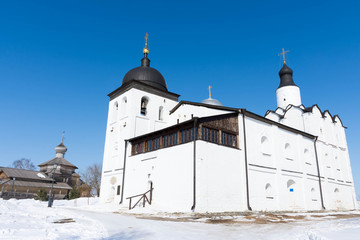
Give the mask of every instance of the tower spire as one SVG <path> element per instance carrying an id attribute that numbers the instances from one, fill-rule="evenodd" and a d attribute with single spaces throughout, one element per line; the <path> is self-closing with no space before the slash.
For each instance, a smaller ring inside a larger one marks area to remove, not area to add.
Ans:
<path id="1" fill-rule="evenodd" d="M 280 56 L 282 55 L 284 65 L 285 63 L 286 65 L 286 58 L 285 54 L 289 52 L 289 50 L 285 51 L 283 47 L 282 50 L 282 52 L 277 55 Z"/>

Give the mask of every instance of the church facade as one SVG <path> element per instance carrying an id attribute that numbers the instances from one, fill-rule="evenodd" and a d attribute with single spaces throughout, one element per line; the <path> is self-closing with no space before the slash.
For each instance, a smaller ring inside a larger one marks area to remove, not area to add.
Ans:
<path id="1" fill-rule="evenodd" d="M 253 210 L 258 211 L 297 211 L 355 209 L 356 203 L 355 193 L 344 127 L 338 115 L 332 116 L 329 111 L 321 111 L 317 105 L 306 107 L 301 104 L 300 88 L 294 83 L 292 76 L 293 72 L 285 63 L 280 72 L 280 85 L 276 91 L 278 108 L 261 116 L 244 109 L 225 107 L 218 101 L 210 97 L 202 102 L 178 101 L 179 95 L 168 91 L 165 80 L 160 72 L 150 66 L 149 52 L 146 44 L 140 67 L 134 68 L 126 74 L 120 87 L 108 95 L 110 97 L 104 154 L 100 198 L 102 202 L 107 202 L 126 207 L 150 207 L 158 211 L 177 212 L 237 212 Z"/>

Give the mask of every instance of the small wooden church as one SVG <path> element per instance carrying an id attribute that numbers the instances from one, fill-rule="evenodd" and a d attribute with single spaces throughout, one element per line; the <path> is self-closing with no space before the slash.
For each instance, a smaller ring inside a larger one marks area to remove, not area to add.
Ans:
<path id="1" fill-rule="evenodd" d="M 38 165 L 40 167 L 40 171 L 36 171 L 4 167 L 0 167 L 0 197 L 4 199 L 16 198 L 19 199 L 34 198 L 34 197 L 40 189 L 45 189 L 49 194 L 54 180 L 53 191 L 54 199 L 63 199 L 68 197 L 70 191 L 74 186 L 78 187 L 83 184 L 79 174 L 74 171 L 78 168 L 64 158 L 67 149 L 62 140 L 62 141 L 59 145 L 55 147 L 56 157 Z"/>

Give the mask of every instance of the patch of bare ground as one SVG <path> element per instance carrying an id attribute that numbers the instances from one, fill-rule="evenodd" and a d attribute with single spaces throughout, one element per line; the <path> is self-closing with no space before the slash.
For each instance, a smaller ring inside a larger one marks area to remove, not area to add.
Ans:
<path id="1" fill-rule="evenodd" d="M 328 220 L 329 218 L 333 219 L 360 218 L 360 213 L 336 213 L 332 212 L 327 214 L 323 214 L 326 212 L 319 212 L 297 213 L 291 212 L 287 213 L 275 212 L 255 212 L 233 213 L 212 213 L 198 214 L 188 215 L 183 213 L 179 213 L 169 214 L 170 213 L 153 214 L 125 213 L 115 212 L 116 214 L 129 215 L 134 216 L 139 219 L 143 219 L 160 221 L 183 222 L 202 222 L 210 224 L 257 224 L 280 223 L 286 223 L 298 221 L 314 221 L 314 217 L 317 221 Z"/>
<path id="2" fill-rule="evenodd" d="M 71 218 L 66 218 L 64 219 L 60 219 L 56 221 L 55 221 L 52 223 L 58 224 L 71 223 L 76 221 Z"/>

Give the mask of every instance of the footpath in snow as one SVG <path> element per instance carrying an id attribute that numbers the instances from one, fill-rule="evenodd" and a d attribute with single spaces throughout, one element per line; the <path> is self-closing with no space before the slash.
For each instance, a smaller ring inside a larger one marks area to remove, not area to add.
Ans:
<path id="1" fill-rule="evenodd" d="M 52 208 L 47 208 L 47 203 L 33 200 L 0 200 L 0 239 L 85 239 L 130 240 L 140 239 L 153 240 L 179 240 L 194 239 L 199 240 L 204 239 L 208 240 L 223 239 L 262 239 L 277 240 L 281 239 L 292 240 L 337 240 L 360 239 L 360 211 L 323 213 L 275 214 L 265 214 L 257 213 L 239 216 L 176 215 L 175 214 L 155 213 L 141 214 L 137 211 L 122 211 L 114 212 L 112 206 L 99 204 L 96 198 L 82 198 L 76 200 L 66 201 L 68 200 L 55 201 Z"/>

